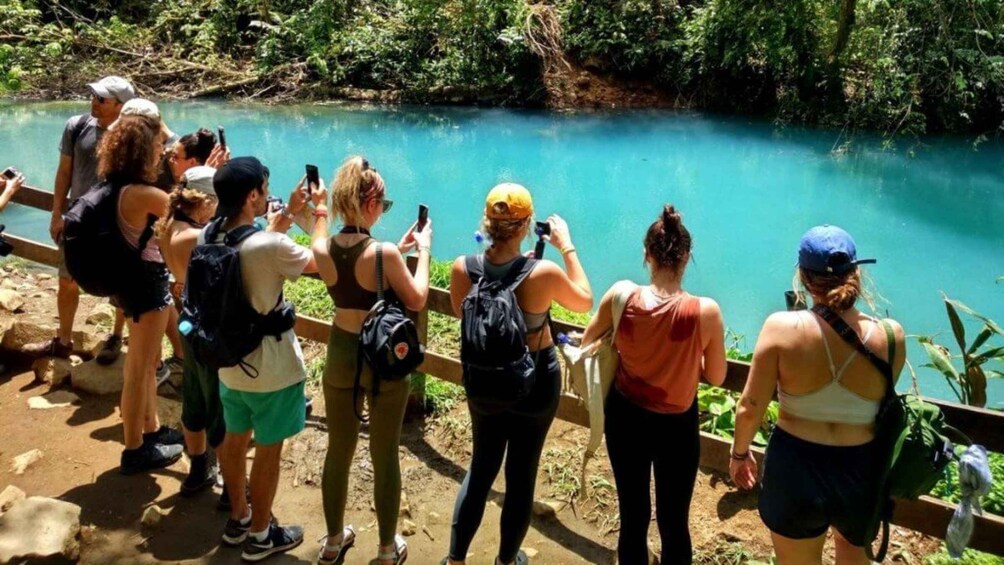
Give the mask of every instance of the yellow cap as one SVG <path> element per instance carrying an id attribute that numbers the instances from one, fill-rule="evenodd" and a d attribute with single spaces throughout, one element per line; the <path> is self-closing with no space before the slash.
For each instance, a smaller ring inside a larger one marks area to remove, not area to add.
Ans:
<path id="1" fill-rule="evenodd" d="M 530 217 L 533 213 L 533 207 L 531 195 L 527 189 L 521 185 L 513 183 L 503 183 L 494 187 L 489 193 L 486 199 L 486 208 L 485 213 L 488 218 L 493 219 L 520 220 Z"/>

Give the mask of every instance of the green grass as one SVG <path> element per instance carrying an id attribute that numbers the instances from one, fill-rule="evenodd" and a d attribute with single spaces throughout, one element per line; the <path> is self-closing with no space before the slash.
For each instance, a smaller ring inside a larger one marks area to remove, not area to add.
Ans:
<path id="1" fill-rule="evenodd" d="M 1004 564 L 1004 557 L 969 549 L 966 550 L 961 558 L 957 560 L 951 558 L 943 545 L 941 549 L 938 553 L 924 557 L 923 565 L 1000 565 Z"/>

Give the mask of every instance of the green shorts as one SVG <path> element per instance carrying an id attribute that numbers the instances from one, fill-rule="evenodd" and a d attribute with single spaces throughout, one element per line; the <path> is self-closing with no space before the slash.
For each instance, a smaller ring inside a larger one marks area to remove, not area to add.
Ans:
<path id="1" fill-rule="evenodd" d="M 197 363 L 190 344 L 185 336 L 181 336 L 182 350 L 184 354 L 182 392 L 182 423 L 187 430 L 195 432 L 206 431 L 208 444 L 215 449 L 222 443 L 226 429 L 220 395 L 219 377 L 217 372 Z"/>
<path id="2" fill-rule="evenodd" d="M 230 389 L 221 381 L 219 385 L 220 396 L 222 403 L 227 433 L 241 434 L 253 429 L 256 443 L 260 445 L 272 445 L 295 435 L 305 428 L 306 400 L 304 394 L 305 380 L 277 391 L 264 393 L 242 391 Z"/>

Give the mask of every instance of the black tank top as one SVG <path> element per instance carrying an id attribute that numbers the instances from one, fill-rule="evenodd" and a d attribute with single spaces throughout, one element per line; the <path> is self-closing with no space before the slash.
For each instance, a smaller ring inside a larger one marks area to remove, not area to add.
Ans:
<path id="1" fill-rule="evenodd" d="M 349 247 L 342 247 L 336 244 L 333 235 L 329 240 L 328 249 L 338 275 L 337 283 L 326 288 L 337 308 L 368 310 L 377 302 L 377 293 L 366 289 L 361 286 L 355 276 L 355 267 L 358 259 L 369 245 L 376 241 L 372 238 L 368 237 Z M 386 300 L 398 302 L 398 298 L 392 289 L 386 284 L 384 293 Z"/>

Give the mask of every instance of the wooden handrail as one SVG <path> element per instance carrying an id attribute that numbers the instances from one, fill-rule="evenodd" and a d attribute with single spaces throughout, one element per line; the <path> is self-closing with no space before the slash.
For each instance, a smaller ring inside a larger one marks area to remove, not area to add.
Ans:
<path id="1" fill-rule="evenodd" d="M 993 411 L 937 400 L 925 399 L 940 406 L 951 423 L 976 441 L 995 451 L 1004 451 L 1004 435 L 1001 431 L 1004 415 Z M 898 500 L 892 523 L 938 538 L 943 539 L 955 505 L 925 495 L 916 501 Z M 988 514 L 975 517 L 975 529 L 970 547 L 995 554 L 1004 554 L 1004 517 Z M 704 468 L 722 472 L 728 471 L 730 441 L 701 431 L 701 464 Z M 434 377 L 461 385 L 462 369 L 459 360 L 430 351 L 418 370 Z M 14 254 L 45 265 L 56 266 L 60 258 L 57 248 L 8 234 L 4 234 L 14 245 Z M 588 428 L 588 413 L 580 398 L 564 392 L 559 399 L 557 418 Z M 295 329 L 299 337 L 326 344 L 332 327 L 331 323 L 299 314 Z M 419 314 L 419 324 L 424 336 L 425 317 L 430 311 L 454 317 L 448 291 L 434 287 L 430 292 L 426 310 Z M 749 367 L 747 363 L 730 360 L 724 388 L 734 391 L 741 391 L 748 375 Z M 13 200 L 26 205 L 51 210 L 52 197 L 41 191 L 24 187 Z M 581 326 L 564 322 L 555 321 L 556 330 L 563 332 L 583 331 Z M 762 461 L 763 450 L 754 447 L 754 454 Z"/>

